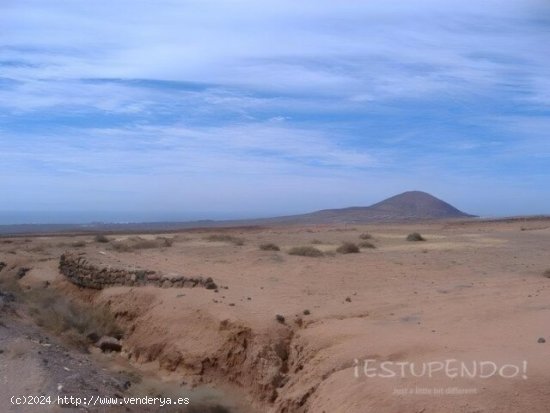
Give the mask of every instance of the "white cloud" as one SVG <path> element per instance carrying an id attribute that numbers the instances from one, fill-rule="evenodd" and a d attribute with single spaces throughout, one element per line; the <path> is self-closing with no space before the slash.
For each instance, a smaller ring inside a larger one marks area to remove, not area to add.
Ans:
<path id="1" fill-rule="evenodd" d="M 550 58 L 539 50 L 549 34 L 529 20 L 537 10 L 537 4 L 523 1 L 397 1 L 341 2 L 325 1 L 225 1 L 130 1 L 105 2 L 25 0 L 3 6 L 0 21 L 3 31 L 4 56 L 11 60 L 21 60 L 39 66 L 2 68 L 3 76 L 24 80 L 53 80 L 91 78 L 158 79 L 214 83 L 246 89 L 331 96 L 339 99 L 360 101 L 400 97 L 418 97 L 440 93 L 469 93 L 476 88 L 480 94 L 509 82 L 520 83 L 525 92 L 542 100 L 550 86 L 546 74 Z M 51 94 L 58 93 L 53 85 Z"/>

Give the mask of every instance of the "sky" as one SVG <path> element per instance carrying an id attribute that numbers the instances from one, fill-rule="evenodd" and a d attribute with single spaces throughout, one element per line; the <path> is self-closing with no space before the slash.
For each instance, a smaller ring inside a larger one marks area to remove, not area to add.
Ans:
<path id="1" fill-rule="evenodd" d="M 306 212 L 327 208 L 369 205 L 406 190 L 424 190 L 474 215 L 493 216 L 550 213 L 550 0 L 475 0 L 341 0 L 217 0 L 0 0 L 0 223 L 175 220 L 259 217 Z"/>

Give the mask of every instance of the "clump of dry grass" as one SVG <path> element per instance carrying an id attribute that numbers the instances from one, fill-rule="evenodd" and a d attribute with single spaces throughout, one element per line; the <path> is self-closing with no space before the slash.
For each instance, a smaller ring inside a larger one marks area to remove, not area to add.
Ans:
<path id="1" fill-rule="evenodd" d="M 240 246 L 244 245 L 244 239 L 239 237 L 234 236 L 229 234 L 213 234 L 206 237 L 207 242 L 208 241 L 213 242 L 224 242 L 231 243 L 235 245 Z"/>
<path id="2" fill-rule="evenodd" d="M 358 244 L 358 245 L 360 248 L 375 249 L 376 247 L 375 245 L 368 241 L 363 241 Z"/>
<path id="3" fill-rule="evenodd" d="M 289 255 L 293 255 L 309 257 L 320 257 L 324 255 L 322 251 L 314 247 L 310 246 L 298 246 L 290 249 L 288 252 Z"/>
<path id="4" fill-rule="evenodd" d="M 259 246 L 260 250 L 267 251 L 280 251 L 280 250 L 279 246 L 273 243 L 264 243 Z"/>
<path id="5" fill-rule="evenodd" d="M 373 239 L 371 238 L 373 238 L 371 234 L 367 233 L 363 233 L 359 235 L 359 238 L 363 240 Z"/>
<path id="6" fill-rule="evenodd" d="M 419 241 L 425 241 L 425 239 L 421 234 L 417 232 L 413 232 L 413 233 L 408 234 L 406 238 L 407 241 L 414 241 L 412 242 Z"/>
<path id="7" fill-rule="evenodd" d="M 322 243 L 324 242 L 318 239 L 315 239 L 311 241 L 311 244 L 316 245 L 324 244 Z"/>
<path id="8" fill-rule="evenodd" d="M 130 237 L 124 240 L 111 242 L 112 247 L 115 251 L 122 252 L 130 252 L 139 249 L 147 249 L 169 247 L 173 245 L 173 239 L 165 237 L 158 237 L 154 239 L 148 239 L 142 238 L 138 236 L 133 236 L 135 237 Z"/>
<path id="9" fill-rule="evenodd" d="M 358 253 L 360 252 L 359 248 L 355 243 L 349 242 L 345 242 L 335 250 L 339 253 L 341 254 Z"/>

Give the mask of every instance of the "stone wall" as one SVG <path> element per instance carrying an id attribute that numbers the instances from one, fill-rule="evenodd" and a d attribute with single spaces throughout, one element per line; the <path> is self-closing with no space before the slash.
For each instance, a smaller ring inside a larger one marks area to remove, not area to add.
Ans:
<path id="1" fill-rule="evenodd" d="M 217 286 L 211 278 L 178 276 L 166 276 L 155 271 L 145 270 L 128 270 L 109 267 L 101 267 L 88 262 L 84 256 L 70 253 L 65 253 L 60 257 L 59 266 L 59 271 L 72 283 L 81 287 L 95 289 L 99 290 L 104 288 L 116 286 L 146 286 L 151 285 L 166 288 L 197 287 L 201 287 L 209 289 L 217 289 Z"/>

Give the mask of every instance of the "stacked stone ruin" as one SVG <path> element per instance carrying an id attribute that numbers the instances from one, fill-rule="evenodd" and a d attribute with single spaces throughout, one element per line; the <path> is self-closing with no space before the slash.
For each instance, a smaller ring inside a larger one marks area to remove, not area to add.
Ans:
<path id="1" fill-rule="evenodd" d="M 80 287 L 100 290 L 104 288 L 119 286 L 155 286 L 164 288 L 201 287 L 208 289 L 215 289 L 218 287 L 211 278 L 178 276 L 169 276 L 150 270 L 130 270 L 108 267 L 101 267 L 88 262 L 84 256 L 70 253 L 65 253 L 60 257 L 59 266 L 59 271 L 63 275 L 72 283 Z"/>

